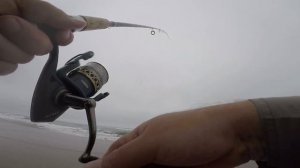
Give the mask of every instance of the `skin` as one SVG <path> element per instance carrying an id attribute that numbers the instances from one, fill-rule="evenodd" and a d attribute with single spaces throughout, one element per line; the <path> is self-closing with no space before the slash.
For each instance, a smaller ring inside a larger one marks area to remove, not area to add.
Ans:
<path id="1" fill-rule="evenodd" d="M 81 21 L 72 19 L 72 18 L 59 9 L 46 2 L 37 0 L 1 0 L 0 3 L 0 54 L 0 75 L 5 75 L 13 72 L 17 69 L 18 65 L 26 63 L 32 60 L 35 55 L 44 55 L 48 53 L 52 50 L 52 42 L 61 45 L 67 45 L 72 42 L 73 38 L 72 30 L 81 28 L 85 26 L 85 23 Z"/>
<path id="2" fill-rule="evenodd" d="M 102 159 L 89 163 L 86 168 L 139 168 L 149 164 L 161 165 L 160 167 L 210 168 L 231 168 L 247 162 L 252 159 L 260 159 L 263 155 L 263 147 L 262 135 L 258 116 L 254 105 L 248 101 L 221 105 L 181 112 L 171 113 L 159 116 L 147 121 L 139 126 L 130 133 L 122 137 L 114 143 L 112 145 Z"/>

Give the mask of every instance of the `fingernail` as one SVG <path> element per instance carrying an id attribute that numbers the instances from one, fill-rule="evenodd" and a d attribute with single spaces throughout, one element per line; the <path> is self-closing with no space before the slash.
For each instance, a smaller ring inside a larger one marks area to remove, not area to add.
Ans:
<path id="1" fill-rule="evenodd" d="M 77 21 L 86 23 L 85 19 L 81 16 L 69 16 L 75 21 Z"/>
<path id="2" fill-rule="evenodd" d="M 76 28 L 72 31 L 79 31 L 85 28 L 87 24 L 83 17 L 79 16 L 70 16 L 72 21 L 74 22 L 75 25 L 76 23 Z"/>
<path id="3" fill-rule="evenodd" d="M 73 40 L 74 36 L 72 32 L 70 31 L 66 32 L 65 32 L 62 37 L 62 39 L 60 43 L 60 45 L 64 46 L 70 44 Z"/>
<path id="4" fill-rule="evenodd" d="M 63 33 L 62 36 L 61 36 L 64 41 L 68 40 L 68 38 L 69 40 L 72 34 L 72 32 L 71 31 L 67 31 Z"/>

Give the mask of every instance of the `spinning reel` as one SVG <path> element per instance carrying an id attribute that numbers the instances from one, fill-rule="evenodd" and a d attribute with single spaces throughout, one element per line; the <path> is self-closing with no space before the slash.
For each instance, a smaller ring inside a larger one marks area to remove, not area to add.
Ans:
<path id="1" fill-rule="evenodd" d="M 80 156 L 79 161 L 83 163 L 86 163 L 97 159 L 97 157 L 91 156 L 91 151 L 95 143 L 97 130 L 95 114 L 95 110 L 96 102 L 101 100 L 109 95 L 109 93 L 101 93 L 95 96 L 94 96 L 108 80 L 108 73 L 104 66 L 95 62 L 90 62 L 83 66 L 80 66 L 79 60 L 87 60 L 93 57 L 94 53 L 90 51 L 76 56 L 72 58 L 61 68 L 57 70 L 59 49 L 57 45 L 54 45 L 54 49 L 52 50 L 39 78 L 33 95 L 30 116 L 32 122 L 53 122 L 65 112 L 69 108 L 77 109 L 78 110 L 85 109 L 89 128 L 89 140 L 85 152 Z"/>

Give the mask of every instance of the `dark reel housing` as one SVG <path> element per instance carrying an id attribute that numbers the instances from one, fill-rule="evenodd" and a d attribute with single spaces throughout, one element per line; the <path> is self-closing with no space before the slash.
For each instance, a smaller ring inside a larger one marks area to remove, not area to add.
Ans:
<path id="1" fill-rule="evenodd" d="M 80 66 L 79 60 L 87 60 L 93 57 L 94 53 L 90 51 L 76 56 L 71 59 L 61 68 L 57 70 L 58 57 L 59 51 L 58 46 L 55 46 L 49 56 L 48 60 L 43 69 L 38 81 L 33 95 L 30 116 L 32 122 L 53 122 L 65 112 L 68 108 L 81 109 L 85 108 L 89 127 L 89 140 L 85 151 L 79 159 L 80 162 L 85 163 L 98 159 L 95 157 L 90 155 L 90 154 L 95 142 L 97 130 L 96 125 L 95 110 L 96 102 L 108 96 L 108 93 L 101 93 L 92 98 L 108 80 L 108 73 L 104 66 L 95 62 L 90 62 L 83 66 Z"/>

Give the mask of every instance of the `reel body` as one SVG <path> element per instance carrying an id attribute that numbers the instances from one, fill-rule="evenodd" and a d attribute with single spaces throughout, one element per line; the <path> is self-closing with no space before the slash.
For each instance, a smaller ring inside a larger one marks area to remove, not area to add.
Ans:
<path id="1" fill-rule="evenodd" d="M 30 115 L 31 122 L 53 122 L 63 114 L 67 109 L 72 108 L 79 110 L 85 109 L 89 128 L 89 140 L 85 151 L 79 159 L 80 162 L 85 163 L 98 159 L 90 154 L 95 142 L 97 130 L 96 125 L 95 111 L 96 101 L 99 101 L 109 95 L 108 93 L 101 93 L 92 98 L 108 80 L 108 73 L 104 66 L 95 62 L 90 62 L 84 66 L 80 66 L 79 60 L 89 60 L 94 54 L 92 51 L 77 55 L 71 59 L 61 68 L 57 70 L 58 57 L 59 53 L 59 49 L 56 44 L 51 52 L 38 80 L 32 99 Z"/>

